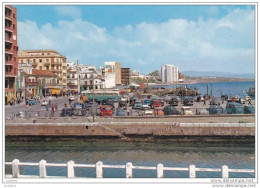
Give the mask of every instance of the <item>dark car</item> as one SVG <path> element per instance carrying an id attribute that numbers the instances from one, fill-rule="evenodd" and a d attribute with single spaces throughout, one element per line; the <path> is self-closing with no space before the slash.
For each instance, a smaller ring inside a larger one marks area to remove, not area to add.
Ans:
<path id="1" fill-rule="evenodd" d="M 93 101 L 89 101 L 85 106 L 86 109 L 89 109 L 93 107 L 93 106 L 97 108 L 97 107 L 100 105 L 96 102 L 95 101 L 93 105 Z"/>
<path id="2" fill-rule="evenodd" d="M 173 106 L 165 106 L 163 110 L 165 116 L 166 115 L 178 115 L 181 113 Z"/>
<path id="3" fill-rule="evenodd" d="M 223 108 L 219 105 L 211 105 L 209 109 L 209 114 L 222 114 L 223 112 Z"/>
<path id="4" fill-rule="evenodd" d="M 193 106 L 193 98 L 185 98 L 183 102 L 183 105 L 186 106 Z"/>
<path id="5" fill-rule="evenodd" d="M 244 109 L 242 105 L 242 104 L 234 102 L 230 102 L 232 103 L 227 103 L 226 108 L 227 114 L 242 114 L 244 113 Z"/>
<path id="6" fill-rule="evenodd" d="M 169 102 L 170 105 L 174 106 L 178 106 L 178 102 L 179 102 L 177 98 L 178 97 L 173 97 Z"/>
<path id="7" fill-rule="evenodd" d="M 125 116 L 126 114 L 125 115 L 125 110 L 122 108 L 118 108 L 116 111 L 116 116 Z"/>
<path id="8" fill-rule="evenodd" d="M 244 106 L 244 113 L 247 114 L 255 114 L 255 107 L 253 106 Z"/>
<path id="9" fill-rule="evenodd" d="M 101 104 L 103 105 L 112 106 L 110 107 L 114 108 L 114 101 L 109 99 L 107 100 L 103 100 Z"/>
<path id="10" fill-rule="evenodd" d="M 127 103 L 124 101 L 120 101 L 119 103 L 119 107 L 125 109 L 127 108 Z"/>
<path id="11" fill-rule="evenodd" d="M 73 112 L 71 108 L 66 108 L 62 109 L 62 110 L 60 114 L 60 117 L 65 117 L 74 115 L 73 114 Z"/>

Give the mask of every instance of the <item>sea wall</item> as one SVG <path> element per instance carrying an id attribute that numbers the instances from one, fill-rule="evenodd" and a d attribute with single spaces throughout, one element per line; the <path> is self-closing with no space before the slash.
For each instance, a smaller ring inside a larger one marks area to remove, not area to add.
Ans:
<path id="1" fill-rule="evenodd" d="M 143 136 L 166 137 L 185 136 L 217 137 L 217 136 L 221 137 L 225 136 L 236 137 L 244 137 L 248 136 L 252 137 L 255 136 L 255 123 L 182 123 L 160 122 L 146 122 L 142 123 L 130 122 L 117 122 L 103 123 L 72 123 L 74 124 L 63 123 L 6 123 L 5 130 L 5 135 L 8 136 L 64 136 L 103 137 L 120 137 Z"/>

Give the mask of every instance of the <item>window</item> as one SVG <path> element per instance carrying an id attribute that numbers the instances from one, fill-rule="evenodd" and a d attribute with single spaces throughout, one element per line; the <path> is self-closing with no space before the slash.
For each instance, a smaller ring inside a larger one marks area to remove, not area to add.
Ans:
<path id="1" fill-rule="evenodd" d="M 42 59 L 39 59 L 39 62 L 42 62 Z"/>
<path id="2" fill-rule="evenodd" d="M 44 53 L 41 54 L 44 55 Z"/>
<path id="3" fill-rule="evenodd" d="M 8 79 L 5 79 L 5 87 L 7 90 L 8 86 Z"/>
<path id="4" fill-rule="evenodd" d="M 14 23 L 13 25 L 13 29 L 16 29 L 16 27 Z"/>
<path id="5" fill-rule="evenodd" d="M 49 66 L 45 67 L 48 69 L 46 70 L 49 70 Z"/>
<path id="6" fill-rule="evenodd" d="M 49 59 L 46 59 L 46 63 L 49 63 Z"/>
<path id="7" fill-rule="evenodd" d="M 19 61 L 23 64 L 23 60 Z"/>
<path id="8" fill-rule="evenodd" d="M 40 66 L 39 69 L 42 70 L 42 66 Z"/>
<path id="9" fill-rule="evenodd" d="M 37 60 L 33 59 L 33 63 L 36 63 L 36 61 Z"/>

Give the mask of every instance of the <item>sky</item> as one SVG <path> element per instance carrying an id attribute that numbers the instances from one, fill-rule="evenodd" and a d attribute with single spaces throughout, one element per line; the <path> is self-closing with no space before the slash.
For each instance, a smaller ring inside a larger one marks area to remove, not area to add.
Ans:
<path id="1" fill-rule="evenodd" d="M 142 73 L 147 74 L 155 70 L 160 70 L 160 67 L 165 64 L 172 64 L 178 66 L 180 72 L 185 71 L 200 71 L 205 72 L 209 71 L 239 73 L 248 73 L 253 74 L 255 65 L 255 15 L 254 6 L 223 6 L 217 5 L 213 6 L 203 5 L 199 6 L 191 5 L 145 5 L 141 6 L 135 5 L 82 5 L 78 6 L 60 5 L 56 6 L 46 5 L 16 5 L 17 10 L 18 28 L 18 40 L 19 50 L 53 49 L 58 51 L 67 57 L 67 61 L 79 61 L 80 63 L 88 65 L 104 66 L 104 62 L 109 61 L 117 61 L 121 62 L 121 67 L 129 67 L 133 70 L 138 70 Z"/>

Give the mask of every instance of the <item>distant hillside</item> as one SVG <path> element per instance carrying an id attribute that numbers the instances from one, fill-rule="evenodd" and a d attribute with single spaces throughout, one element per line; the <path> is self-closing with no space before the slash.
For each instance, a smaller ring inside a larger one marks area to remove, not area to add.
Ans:
<path id="1" fill-rule="evenodd" d="M 250 73 L 240 74 L 235 73 L 221 72 L 208 72 L 192 71 L 183 71 L 182 74 L 186 76 L 184 77 L 216 77 L 233 78 L 248 78 L 253 79 L 255 78 L 255 74 Z"/>

